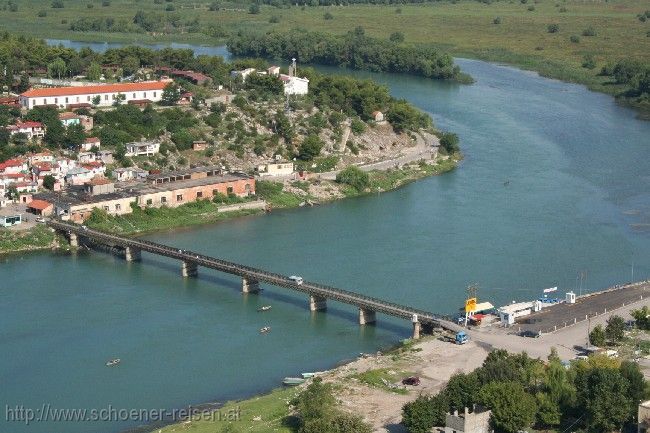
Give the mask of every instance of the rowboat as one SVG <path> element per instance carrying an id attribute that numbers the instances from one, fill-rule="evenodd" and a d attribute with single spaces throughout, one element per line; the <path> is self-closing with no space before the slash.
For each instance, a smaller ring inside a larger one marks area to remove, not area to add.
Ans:
<path id="1" fill-rule="evenodd" d="M 113 366 L 118 365 L 121 361 L 121 359 L 117 358 L 116 359 L 112 359 L 106 362 L 106 366 L 110 367 Z"/>
<path id="2" fill-rule="evenodd" d="M 270 326 L 266 326 L 260 329 L 260 333 L 266 333 L 270 332 L 271 328 Z"/>
<path id="3" fill-rule="evenodd" d="M 263 306 L 257 309 L 259 310 L 256 311 L 261 312 L 262 312 L 270 310 L 272 308 L 271 305 L 265 305 L 267 306 Z"/>

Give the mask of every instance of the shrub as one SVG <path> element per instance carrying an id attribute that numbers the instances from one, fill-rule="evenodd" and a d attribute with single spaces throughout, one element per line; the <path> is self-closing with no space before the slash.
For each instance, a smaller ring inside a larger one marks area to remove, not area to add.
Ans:
<path id="1" fill-rule="evenodd" d="M 109 7 L 111 5 L 111 1 L 109 0 L 102 0 L 102 7 Z"/>
<path id="2" fill-rule="evenodd" d="M 493 23 L 494 24 L 496 25 L 501 24 L 502 20 L 501 21 L 501 17 L 497 16 L 498 17 L 494 18 Z"/>
<path id="3" fill-rule="evenodd" d="M 590 69 L 594 69 L 596 66 L 595 60 L 592 55 L 586 55 L 583 59 L 582 66 L 583 68 Z"/>
<path id="4" fill-rule="evenodd" d="M 547 32 L 550 33 L 555 33 L 559 32 L 560 29 L 558 24 L 554 23 L 555 24 L 549 24 L 547 27 Z"/>
<path id="5" fill-rule="evenodd" d="M 249 7 L 249 14 L 259 14 L 260 12 L 260 8 L 259 4 L 255 3 Z"/>
<path id="6" fill-rule="evenodd" d="M 51 7 L 54 8 L 64 8 L 64 4 L 62 0 L 53 0 L 51 4 Z"/>
<path id="7" fill-rule="evenodd" d="M 299 149 L 298 158 L 304 161 L 309 161 L 320 154 L 323 144 L 320 138 L 316 135 L 313 134 L 306 137 L 301 144 Z"/>
<path id="8" fill-rule="evenodd" d="M 531 6 L 533 5 L 530 6 L 526 9 L 531 12 L 535 10 L 535 6 Z"/>
<path id="9" fill-rule="evenodd" d="M 165 10 L 169 12 L 175 11 L 175 6 L 171 4 L 166 6 Z"/>
<path id="10" fill-rule="evenodd" d="M 558 11 L 561 13 L 563 13 L 567 12 L 567 8 L 565 7 L 560 7 Z"/>
<path id="11" fill-rule="evenodd" d="M 326 12 L 323 16 L 324 19 L 327 20 L 332 20 L 334 18 L 332 14 L 330 12 Z"/>
<path id="12" fill-rule="evenodd" d="M 37 17 L 45 17 L 47 16 L 47 12 L 43 10 L 42 10 L 40 11 L 39 11 L 37 15 L 39 16 Z"/>
<path id="13" fill-rule="evenodd" d="M 570 38 L 570 41 L 573 43 L 579 43 L 580 41 L 580 37 L 576 35 L 572 35 Z"/>
<path id="14" fill-rule="evenodd" d="M 270 17 L 269 22 L 270 23 L 278 23 L 280 22 L 280 18 L 278 16 L 274 15 Z"/>
<path id="15" fill-rule="evenodd" d="M 402 13 L 402 9 L 401 8 L 397 8 L 395 11 L 396 14 L 400 14 Z"/>
<path id="16" fill-rule="evenodd" d="M 593 26 L 589 26 L 587 29 L 583 30 L 582 35 L 582 36 L 591 37 L 598 35 L 594 27 Z"/>
<path id="17" fill-rule="evenodd" d="M 368 173 L 365 172 L 355 166 L 349 166 L 343 170 L 338 173 L 336 177 L 336 182 L 339 183 L 348 185 L 354 188 L 357 192 L 362 192 L 370 186 L 370 181 Z"/>
<path id="18" fill-rule="evenodd" d="M 394 32 L 389 36 L 390 41 L 397 43 L 400 43 L 404 41 L 404 34 L 400 32 Z"/>
<path id="19" fill-rule="evenodd" d="M 352 119 L 351 124 L 351 131 L 356 135 L 362 134 L 365 130 L 366 128 L 366 124 L 362 121 L 359 119 Z"/>

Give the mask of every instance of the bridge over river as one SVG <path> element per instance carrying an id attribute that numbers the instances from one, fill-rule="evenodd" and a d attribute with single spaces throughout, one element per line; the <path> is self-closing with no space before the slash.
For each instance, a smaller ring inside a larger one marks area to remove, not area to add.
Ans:
<path id="1" fill-rule="evenodd" d="M 78 247 L 80 238 L 84 238 L 94 242 L 116 248 L 123 252 L 124 258 L 128 261 L 140 260 L 142 251 L 162 256 L 180 260 L 181 264 L 181 273 L 183 277 L 196 277 L 200 266 L 242 277 L 242 293 L 256 293 L 260 291 L 261 282 L 307 294 L 309 298 L 309 307 L 311 311 L 326 310 L 328 300 L 333 300 L 358 307 L 359 313 L 359 324 L 364 325 L 376 322 L 376 312 L 412 321 L 413 328 L 413 338 L 419 338 L 422 327 L 429 329 L 441 327 L 455 332 L 460 329 L 457 325 L 447 321 L 435 314 L 411 307 L 394 303 L 346 290 L 308 281 L 295 281 L 288 276 L 205 255 L 195 252 L 148 241 L 120 236 L 92 229 L 75 224 L 52 220 L 47 222 L 48 226 L 66 235 L 72 247 Z"/>

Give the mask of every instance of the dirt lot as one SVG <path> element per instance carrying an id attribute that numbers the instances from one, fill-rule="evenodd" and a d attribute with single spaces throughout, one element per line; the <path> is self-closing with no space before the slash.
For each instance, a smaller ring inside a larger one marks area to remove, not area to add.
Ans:
<path id="1" fill-rule="evenodd" d="M 322 377 L 327 382 L 334 382 L 341 386 L 338 396 L 343 405 L 371 422 L 376 432 L 404 432 L 403 426 L 399 424 L 401 420 L 401 408 L 407 402 L 415 399 L 422 393 L 437 393 L 453 373 L 471 371 L 480 366 L 487 355 L 487 350 L 472 342 L 461 346 L 439 340 L 434 337 L 428 337 L 416 345 L 398 354 L 369 355 L 331 371 Z M 419 376 L 421 381 L 419 386 L 399 386 L 394 392 L 381 387 L 365 385 L 354 375 L 378 369 L 385 369 L 397 378 L 396 382 L 409 375 Z"/>

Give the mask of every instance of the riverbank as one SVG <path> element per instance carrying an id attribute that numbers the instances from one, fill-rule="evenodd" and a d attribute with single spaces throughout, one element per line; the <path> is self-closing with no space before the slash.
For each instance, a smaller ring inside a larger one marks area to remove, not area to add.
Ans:
<path id="1" fill-rule="evenodd" d="M 270 209 L 287 209 L 305 206 L 326 204 L 332 201 L 394 190 L 425 177 L 444 174 L 454 169 L 462 159 L 462 155 L 456 154 L 449 157 L 440 157 L 433 161 L 415 161 L 398 168 L 369 171 L 369 187 L 363 191 L 356 190 L 348 185 L 329 180 L 322 180 L 317 177 L 309 181 L 294 181 L 278 182 L 261 180 L 257 182 L 257 197 L 265 201 Z M 230 211 L 226 209 L 229 205 L 204 200 L 190 203 L 174 208 L 150 208 L 142 209 L 135 207 L 133 213 L 119 216 L 112 216 L 97 208 L 86 222 L 88 226 L 99 230 L 127 235 L 141 235 L 156 232 L 216 223 L 234 218 L 256 215 L 266 212 L 263 207 Z M 0 232 L 0 254 L 4 254 L 58 248 L 55 236 L 45 225 L 39 225 L 31 229 L 22 231 L 4 230 Z"/>
<path id="2" fill-rule="evenodd" d="M 422 161 L 414 162 L 399 168 L 384 170 L 374 170 L 369 172 L 370 186 L 364 191 L 355 190 L 348 185 L 340 184 L 335 181 L 322 180 L 316 177 L 309 181 L 292 181 L 278 182 L 261 180 L 256 182 L 257 197 L 265 201 L 270 210 L 298 208 L 303 206 L 320 205 L 344 198 L 356 197 L 373 193 L 391 191 L 428 176 L 439 175 L 453 170 L 461 159 L 461 154 L 426 162 Z M 174 208 L 159 208 L 135 209 L 133 213 L 119 216 L 111 216 L 100 210 L 96 210 L 86 224 L 95 229 L 127 235 L 140 235 L 153 232 L 213 223 L 234 218 L 254 215 L 263 213 L 264 209 L 250 209 L 227 212 L 219 212 L 220 205 L 206 200 L 187 204 Z"/>
<path id="3" fill-rule="evenodd" d="M 364 354 L 352 361 L 319 374 L 323 382 L 334 384 L 335 394 L 343 410 L 362 416 L 372 427 L 374 432 L 401 432 L 406 430 L 400 425 L 402 405 L 413 400 L 423 393 L 434 394 L 440 390 L 454 373 L 471 371 L 480 366 L 489 351 L 473 342 L 460 346 L 442 340 L 440 333 L 418 341 L 406 340 L 385 353 Z M 307 384 L 294 388 L 280 388 L 265 394 L 238 401 L 229 402 L 219 409 L 218 414 L 236 411 L 240 414 L 238 421 L 224 421 L 223 417 L 212 420 L 207 416 L 199 417 L 149 431 L 160 433 L 190 431 L 198 433 L 274 432 L 295 433 L 296 429 L 292 421 L 293 409 L 289 401 L 305 388 Z M 400 383 L 403 378 L 416 374 L 420 379 L 420 385 L 390 387 L 385 384 Z"/>

